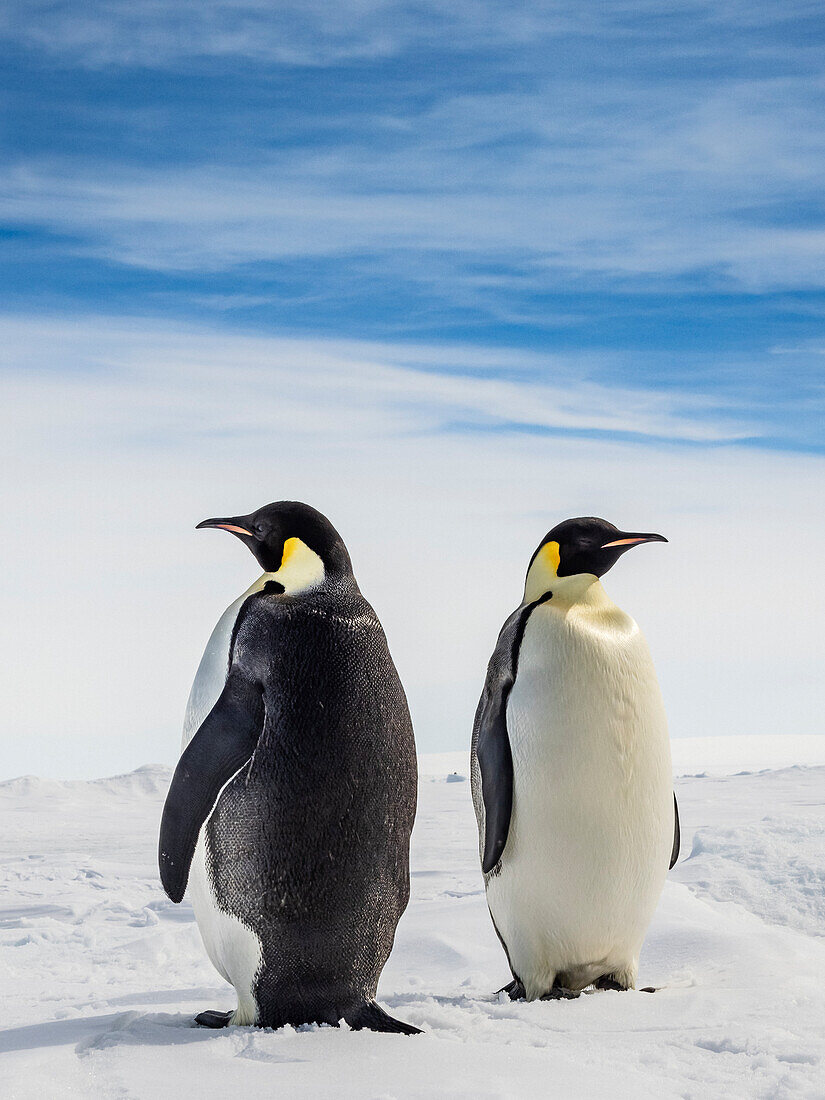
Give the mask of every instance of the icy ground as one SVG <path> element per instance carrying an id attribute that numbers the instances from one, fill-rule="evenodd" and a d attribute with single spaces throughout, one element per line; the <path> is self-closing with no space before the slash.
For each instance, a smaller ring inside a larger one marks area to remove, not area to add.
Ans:
<path id="1" fill-rule="evenodd" d="M 682 814 L 684 855 L 670 877 L 642 956 L 640 984 L 661 986 L 658 994 L 601 992 L 572 1001 L 511 1004 L 493 993 L 510 975 L 487 914 L 477 860 L 475 828 L 467 781 L 446 781 L 452 763 L 466 775 L 464 755 L 423 758 L 420 805 L 413 846 L 412 899 L 380 986 L 380 997 L 393 1013 L 426 1029 L 426 1036 L 409 1037 L 313 1028 L 264 1032 L 247 1027 L 212 1033 L 191 1026 L 197 1010 L 232 1006 L 233 996 L 206 960 L 189 905 L 173 906 L 160 891 L 155 864 L 156 828 L 170 772 L 158 766 L 94 782 L 63 782 L 26 778 L 0 783 L 0 1094 L 13 1100 L 71 1097 L 139 1098 L 328 1097 L 601 1097 L 784 1098 L 825 1097 L 825 772 L 821 741 L 778 738 L 769 744 L 728 738 L 728 745 L 676 741 L 677 790 Z M 736 759 L 774 770 L 734 775 Z"/>

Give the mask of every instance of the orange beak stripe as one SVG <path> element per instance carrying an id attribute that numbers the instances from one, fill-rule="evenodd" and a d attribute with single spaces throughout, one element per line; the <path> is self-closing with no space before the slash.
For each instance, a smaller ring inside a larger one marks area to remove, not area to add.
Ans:
<path id="1" fill-rule="evenodd" d="M 252 533 L 246 529 L 232 524 L 217 524 L 216 527 L 222 529 L 235 533 L 247 535 L 251 537 Z"/>
<path id="2" fill-rule="evenodd" d="M 637 537 L 635 538 L 626 538 L 617 540 L 604 544 L 599 548 L 603 549 L 625 545 L 630 545 L 645 542 L 650 540 L 645 537 Z"/>

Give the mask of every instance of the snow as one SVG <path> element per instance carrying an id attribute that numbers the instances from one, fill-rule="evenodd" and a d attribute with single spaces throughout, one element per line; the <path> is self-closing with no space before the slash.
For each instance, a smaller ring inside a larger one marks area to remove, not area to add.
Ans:
<path id="1" fill-rule="evenodd" d="M 357 1097 L 362 1098 L 543 1096 L 787 1098 L 825 1097 L 825 738 L 728 739 L 673 742 L 683 833 L 682 859 L 670 875 L 641 960 L 640 984 L 660 986 L 657 994 L 602 992 L 571 1001 L 513 1004 L 494 993 L 510 976 L 485 906 L 464 753 L 422 758 L 419 814 L 413 839 L 412 898 L 378 992 L 391 1012 L 426 1029 L 424 1036 L 409 1037 L 313 1027 L 270 1032 L 245 1027 L 212 1033 L 192 1026 L 195 1011 L 232 1006 L 233 996 L 205 958 L 190 906 L 168 903 L 157 881 L 155 850 L 158 821 L 170 771 L 153 765 L 124 776 L 87 782 L 24 778 L 0 783 L 0 987 L 3 991 L 0 1072 L 3 1095 L 16 1100 L 69 1097 Z"/>

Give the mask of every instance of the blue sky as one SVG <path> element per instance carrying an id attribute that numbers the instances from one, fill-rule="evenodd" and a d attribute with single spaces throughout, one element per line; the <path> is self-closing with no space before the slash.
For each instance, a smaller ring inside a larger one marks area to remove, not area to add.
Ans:
<path id="1" fill-rule="evenodd" d="M 173 758 L 189 683 L 214 620 L 255 576 L 242 548 L 193 529 L 206 515 L 245 513 L 272 499 L 305 499 L 325 511 L 347 539 L 362 587 L 386 625 L 424 751 L 465 747 L 487 659 L 502 621 L 519 601 L 525 565 L 542 534 L 566 516 L 599 514 L 627 529 L 662 531 L 671 543 L 626 557 L 609 576 L 608 591 L 640 621 L 653 647 L 674 735 L 821 732 L 821 636 L 825 582 L 810 560 L 825 538 L 822 508 L 825 335 L 825 17 L 818 2 L 672 1 L 529 3 L 363 0 L 111 0 L 78 4 L 9 0 L 0 11 L 0 379 L 0 475 L 4 585 L 0 595 L 0 695 L 5 699 L 0 774 L 95 775 Z"/>
<path id="2" fill-rule="evenodd" d="M 468 3 L 142 3 L 39 4 L 6 4 L 2 32 L 2 285 L 5 312 L 129 315 L 206 324 L 223 330 L 521 349 L 536 354 L 530 373 L 680 394 L 698 422 L 706 415 L 730 424 L 730 437 L 773 447 L 821 449 L 825 216 L 821 185 L 825 166 L 825 17 L 816 3 Z M 505 377 L 514 371 L 503 352 L 497 370 Z M 442 361 L 438 371 L 467 369 Z"/>

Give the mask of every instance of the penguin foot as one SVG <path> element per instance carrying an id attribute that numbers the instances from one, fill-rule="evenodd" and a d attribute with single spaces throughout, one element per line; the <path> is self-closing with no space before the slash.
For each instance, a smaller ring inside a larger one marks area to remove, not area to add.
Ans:
<path id="1" fill-rule="evenodd" d="M 352 1030 L 366 1029 L 378 1032 L 397 1033 L 410 1035 L 423 1033 L 420 1029 L 392 1017 L 387 1013 L 374 1001 L 370 1001 L 345 1014 L 344 1018 Z"/>
<path id="2" fill-rule="evenodd" d="M 539 998 L 544 1001 L 564 999 L 576 999 L 581 995 L 581 991 L 568 989 L 563 987 L 554 985 L 552 989 L 547 993 L 544 994 Z"/>
<path id="3" fill-rule="evenodd" d="M 628 991 L 631 987 L 620 982 L 612 975 L 605 975 L 597 979 L 593 984 L 596 990 L 603 990 Z M 649 986 L 647 987 L 642 987 L 637 991 L 648 993 L 654 993 L 659 990 L 655 987 Z"/>
<path id="4" fill-rule="evenodd" d="M 522 1000 L 526 999 L 526 993 L 522 982 L 518 979 L 515 979 L 497 991 L 497 994 L 505 992 L 511 1001 Z"/>
<path id="5" fill-rule="evenodd" d="M 233 1014 L 233 1011 L 222 1012 L 214 1010 L 208 1010 L 198 1014 L 195 1018 L 195 1023 L 199 1026 L 215 1029 L 223 1028 L 228 1026 Z"/>
<path id="6" fill-rule="evenodd" d="M 630 988 L 626 985 L 621 983 L 612 975 L 605 975 L 595 980 L 594 985 L 596 989 L 601 990 L 626 991 Z"/>

